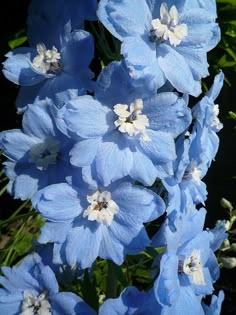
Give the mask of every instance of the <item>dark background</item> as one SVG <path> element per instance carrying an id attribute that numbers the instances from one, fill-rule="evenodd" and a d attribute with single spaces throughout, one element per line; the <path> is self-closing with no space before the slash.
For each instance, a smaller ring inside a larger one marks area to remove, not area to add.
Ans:
<path id="1" fill-rule="evenodd" d="M 236 72 L 228 70 L 226 75 L 232 86 L 225 84 L 222 91 L 216 103 L 220 104 L 220 119 L 225 127 L 219 132 L 220 142 L 219 151 L 207 175 L 204 180 L 208 188 L 208 198 L 206 204 L 207 212 L 206 227 L 212 228 L 217 220 L 227 218 L 226 211 L 220 204 L 220 199 L 223 197 L 231 201 L 236 208 L 236 193 L 234 176 L 236 177 L 235 157 L 236 153 L 236 128 L 234 131 L 234 126 L 236 126 L 236 121 L 228 119 L 228 111 L 236 111 Z M 4 54 L 10 50 L 8 44 L 9 39 L 13 39 L 16 32 L 22 29 L 26 29 L 26 24 L 28 0 L 22 0 L 20 1 L 12 1 L 4 2 L 4 8 L 1 4 L 0 35 L 0 59 L 2 63 L 5 59 Z M 6 79 L 0 71 L 0 100 L 1 104 L 0 119 L 0 130 L 4 130 L 21 127 L 21 116 L 17 115 L 14 104 L 18 91 L 18 87 Z M 216 291 L 223 289 L 226 295 L 222 310 L 222 315 L 236 315 L 236 281 L 234 280 L 236 275 L 235 269 L 231 270 L 222 269 L 220 278 L 215 285 Z M 0 199 L 0 219 L 6 218 L 9 214 L 7 209 L 17 207 L 20 203 L 6 194 Z M 209 84 L 213 82 L 213 76 L 208 78 Z"/>

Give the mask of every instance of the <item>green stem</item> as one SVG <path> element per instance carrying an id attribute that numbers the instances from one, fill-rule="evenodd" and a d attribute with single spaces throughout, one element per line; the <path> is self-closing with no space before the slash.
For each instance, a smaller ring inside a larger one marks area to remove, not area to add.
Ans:
<path id="1" fill-rule="evenodd" d="M 117 276 L 116 278 L 114 263 L 112 261 L 108 260 L 107 262 L 108 266 L 108 271 L 106 293 L 106 297 L 109 298 L 115 298 L 117 294 Z"/>

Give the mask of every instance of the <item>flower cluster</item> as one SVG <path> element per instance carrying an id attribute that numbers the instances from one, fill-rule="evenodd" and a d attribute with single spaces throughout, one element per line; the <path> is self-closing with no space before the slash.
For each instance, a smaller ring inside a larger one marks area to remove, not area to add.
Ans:
<path id="1" fill-rule="evenodd" d="M 208 75 L 207 52 L 216 46 L 220 39 L 220 30 L 216 20 L 216 6 L 214 0 L 210 1 L 106 0 L 68 0 L 42 1 L 32 0 L 28 12 L 28 47 L 21 47 L 9 52 L 3 66 L 3 72 L 6 78 L 20 86 L 19 94 L 16 101 L 17 112 L 23 115 L 21 129 L 0 132 L 0 147 L 6 157 L 4 168 L 9 181 L 7 188 L 11 195 L 22 200 L 30 199 L 34 207 L 45 220 L 38 241 L 41 250 L 26 257 L 18 267 L 2 267 L 4 276 L 0 277 L 0 310 L 2 314 L 59 314 L 96 314 L 79 296 L 72 293 L 60 292 L 54 272 L 58 272 L 57 266 L 63 266 L 73 272 L 92 267 L 97 258 L 108 259 L 121 266 L 127 255 L 137 254 L 148 246 L 159 247 L 164 249 L 153 261 L 154 286 L 147 292 L 141 292 L 134 287 L 127 287 L 117 299 L 106 300 L 100 307 L 98 315 L 139 314 L 188 314 L 191 308 L 193 314 L 220 314 L 223 292 L 212 296 L 211 305 L 204 304 L 204 297 L 214 293 L 213 283 L 219 278 L 219 267 L 214 253 L 227 236 L 224 229 L 204 229 L 206 210 L 207 189 L 203 179 L 216 155 L 219 143 L 217 133 L 223 127 L 218 118 L 219 106 L 214 104 L 223 84 L 224 76 L 222 72 L 216 75 L 211 89 L 193 106 L 189 106 L 189 98 L 201 95 L 201 79 Z M 105 65 L 99 73 L 92 73 L 91 62 L 94 57 L 94 37 L 85 28 L 85 20 L 97 20 L 121 43 L 121 60 L 113 60 Z M 163 223 L 153 236 L 148 234 L 145 223 L 161 218 Z M 45 255 L 51 255 L 50 263 L 45 263 Z"/>

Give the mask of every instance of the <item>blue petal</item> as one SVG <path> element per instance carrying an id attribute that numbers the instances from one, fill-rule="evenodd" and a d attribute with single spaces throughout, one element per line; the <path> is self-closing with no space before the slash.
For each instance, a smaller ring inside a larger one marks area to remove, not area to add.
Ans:
<path id="1" fill-rule="evenodd" d="M 84 302 L 80 297 L 73 293 L 69 292 L 60 292 L 51 298 L 51 303 L 52 309 L 55 314 L 85 315 L 94 315 L 97 313 Z"/>
<path id="2" fill-rule="evenodd" d="M 110 119 L 106 116 L 111 111 L 106 107 L 101 105 L 100 103 L 89 96 L 82 96 L 70 102 L 66 106 L 66 111 L 64 115 L 64 119 L 67 125 L 68 129 L 75 133 L 84 138 L 92 138 L 101 136 L 107 132 L 109 128 Z"/>
<path id="3" fill-rule="evenodd" d="M 148 129 L 147 135 L 151 138 L 151 141 L 145 141 L 141 138 L 139 142 L 141 150 L 153 161 L 154 165 L 168 162 L 174 160 L 176 157 L 174 140 L 171 134 L 165 132 L 152 130 Z"/>
<path id="4" fill-rule="evenodd" d="M 73 266 L 76 262 L 83 269 L 91 266 L 98 255 L 99 250 L 102 237 L 101 226 L 100 226 L 93 222 L 89 223 L 84 223 L 88 220 L 82 220 L 82 226 L 74 227 L 69 234 L 67 239 L 66 250 L 66 256 L 69 264 Z"/>
<path id="5" fill-rule="evenodd" d="M 57 242 L 61 243 L 65 241 L 66 236 L 71 228 L 71 223 L 70 221 L 66 221 L 64 222 L 45 222 L 41 229 L 41 233 L 38 239 L 38 242 L 42 244 L 53 243 Z"/>
<path id="6" fill-rule="evenodd" d="M 97 175 L 104 185 L 105 186 L 109 185 L 111 182 L 126 176 L 128 175 L 132 167 L 133 161 L 133 156 L 131 151 L 127 144 L 126 136 L 116 131 L 111 135 L 107 136 L 99 146 L 97 153 L 96 159 L 95 159 Z M 113 166 L 115 162 L 115 167 Z"/>
<path id="7" fill-rule="evenodd" d="M 4 68 L 3 69 L 3 73 L 7 79 L 18 85 L 31 86 L 37 84 L 45 79 L 45 76 L 37 73 L 31 68 L 31 59 L 37 55 L 36 49 L 24 47 L 18 48 L 10 52 L 5 56 L 9 58 L 3 63 Z"/>
<path id="8" fill-rule="evenodd" d="M 134 179 L 144 184 L 144 185 L 151 186 L 155 181 L 158 176 L 158 172 L 151 159 L 146 155 L 140 151 L 135 151 L 137 152 L 132 152 L 133 162 L 133 164 L 130 170 L 129 175 Z"/>
<path id="9" fill-rule="evenodd" d="M 152 19 L 148 5 L 147 6 L 146 1 L 134 0 L 132 2 L 125 0 L 118 2 L 106 0 L 102 0 L 99 4 L 97 12 L 99 19 L 110 32 L 116 37 L 121 40 L 125 37 L 130 35 L 137 36 L 141 36 L 144 32 L 148 32 L 151 27 L 151 19 Z"/>
<path id="10" fill-rule="evenodd" d="M 32 202 L 34 206 L 39 210 L 43 217 L 49 220 L 60 222 L 60 221 L 71 220 L 80 214 L 82 210 L 78 196 L 78 192 L 71 187 L 65 183 L 55 184 L 47 187 L 40 191 L 32 198 Z"/>
<path id="11" fill-rule="evenodd" d="M 38 143 L 38 139 L 25 134 L 20 130 L 11 130 L 9 131 L 3 131 L 0 136 L 1 142 L 1 148 L 6 156 L 10 159 L 15 161 L 19 160 L 28 162 L 28 157 L 27 153 L 34 145 Z"/>
<path id="12" fill-rule="evenodd" d="M 179 98 L 176 93 L 168 92 L 163 92 L 165 93 L 160 93 L 153 97 L 145 101 L 145 106 L 143 112 L 148 116 L 150 125 L 149 128 L 154 130 L 166 132 L 172 134 L 174 138 L 187 129 L 190 124 L 191 120 L 191 111 L 187 106 L 185 98 Z M 175 122 L 173 125 L 173 121 Z"/>
<path id="13" fill-rule="evenodd" d="M 93 57 L 94 53 L 94 46 L 93 39 L 92 35 L 87 32 L 82 30 L 72 32 L 69 39 L 64 48 L 62 52 L 62 57 L 63 71 L 69 73 L 76 73 L 78 74 L 80 70 L 86 69 L 89 65 Z"/>
<path id="14" fill-rule="evenodd" d="M 48 104 L 45 102 L 38 102 L 35 104 L 29 105 L 23 117 L 22 125 L 23 127 L 24 132 L 29 135 L 34 136 L 40 139 L 44 139 L 46 137 L 55 135 L 55 129 L 56 129 L 51 116 Z"/>
<path id="15" fill-rule="evenodd" d="M 102 140 L 100 138 L 97 138 L 93 139 L 87 139 L 83 141 L 81 141 L 75 144 L 70 152 L 71 159 L 70 160 L 71 164 L 72 164 L 79 167 L 89 166 L 88 165 L 92 164 L 97 152 L 99 144 Z"/>
<path id="16" fill-rule="evenodd" d="M 184 58 L 177 52 L 169 46 L 165 44 L 160 44 L 157 49 L 157 54 L 158 62 L 160 66 L 166 77 L 173 86 L 179 91 L 183 93 L 188 93 L 194 96 L 198 96 L 201 92 L 201 87 L 200 82 L 196 81 L 195 80 L 189 66 Z M 179 72 L 181 68 L 181 75 L 180 77 Z"/>

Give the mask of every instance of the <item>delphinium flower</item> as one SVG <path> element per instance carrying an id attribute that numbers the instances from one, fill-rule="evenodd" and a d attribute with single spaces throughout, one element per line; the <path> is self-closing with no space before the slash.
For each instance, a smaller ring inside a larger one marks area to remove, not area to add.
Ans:
<path id="1" fill-rule="evenodd" d="M 46 98 L 50 99 L 55 105 L 59 107 L 63 106 L 66 101 L 79 95 L 85 94 L 87 89 L 92 89 L 93 84 L 91 80 L 93 76 L 89 66 L 93 56 L 93 36 L 84 30 L 71 30 L 70 25 L 64 25 L 65 30 L 55 38 L 45 38 L 47 31 L 41 32 L 37 35 L 41 38 L 36 44 L 29 47 L 19 47 L 6 54 L 7 59 L 3 64 L 3 72 L 6 78 L 18 85 L 22 86 L 19 93 L 16 103 L 17 109 L 20 114 L 26 109 L 27 105 L 35 102 L 35 100 L 42 100 Z M 56 44 L 56 38 L 59 38 Z"/>
<path id="2" fill-rule="evenodd" d="M 93 21 L 97 19 L 96 11 L 97 9 L 97 0 L 89 0 L 85 1 L 81 0 L 51 0 L 49 1 L 45 0 L 39 1 L 35 0 L 31 0 L 29 5 L 27 22 L 28 30 L 27 34 L 31 44 L 36 45 L 40 39 L 40 35 L 42 31 L 46 31 L 45 37 L 51 38 L 49 40 L 50 42 L 52 38 L 59 38 L 58 28 L 62 30 L 66 23 L 70 22 L 72 30 L 84 29 L 84 20 L 91 20 Z"/>
<path id="3" fill-rule="evenodd" d="M 32 200 L 34 206 L 47 221 L 41 230 L 41 234 L 39 238 L 39 243 L 54 243 L 53 254 L 53 259 L 54 263 L 60 263 L 66 260 L 71 266 L 76 265 L 81 268 L 85 268 L 90 267 L 98 256 L 105 259 L 111 259 L 117 264 L 121 264 L 127 254 L 134 254 L 144 249 L 150 242 L 143 223 L 151 221 L 162 215 L 165 209 L 164 203 L 160 197 L 151 191 L 141 186 L 135 186 L 128 182 L 124 182 L 119 184 L 117 182 L 112 185 L 107 187 L 100 187 L 91 189 L 85 185 L 79 184 L 77 188 L 64 183 L 49 186 L 35 194 Z"/>
<path id="4" fill-rule="evenodd" d="M 219 138 L 217 134 L 223 127 L 223 125 L 220 121 L 218 116 L 219 114 L 219 105 L 215 103 L 223 85 L 224 79 L 224 75 L 221 71 L 215 78 L 212 86 L 203 98 L 193 107 L 192 111 L 192 115 L 194 120 L 193 133 L 195 132 L 196 136 L 194 140 L 193 148 L 195 149 L 195 155 L 199 154 L 199 161 L 203 161 L 206 165 L 209 168 L 217 153 L 219 145 Z"/>
<path id="5" fill-rule="evenodd" d="M 191 211 L 190 213 L 179 216 L 174 219 L 167 219 L 163 226 L 162 230 L 158 231 L 159 236 L 162 232 L 164 237 L 160 240 L 165 242 L 162 245 L 166 246 L 166 250 L 161 258 L 160 265 L 160 273 L 157 278 L 154 285 L 154 289 L 157 300 L 161 305 L 165 305 L 171 307 L 183 299 L 188 299 L 191 295 L 194 299 L 213 293 L 213 283 L 219 278 L 219 268 L 218 263 L 211 246 L 214 241 L 214 234 L 209 230 L 203 230 L 206 211 L 203 207 L 199 210 Z M 153 245 L 156 246 L 160 241 L 156 235 L 153 240 Z M 226 236 L 222 234 L 221 244 Z"/>
<path id="6" fill-rule="evenodd" d="M 215 22 L 216 16 L 215 1 L 211 1 L 210 6 L 204 3 L 183 1 L 167 1 L 163 2 L 154 0 L 133 0 L 135 1 L 123 0 L 118 2 L 114 0 L 101 0 L 99 4 L 98 15 L 99 19 L 108 30 L 117 38 L 122 41 L 121 52 L 130 71 L 130 75 L 135 78 L 143 76 L 151 76 L 150 84 L 150 88 L 155 89 L 160 87 L 168 80 L 178 91 L 196 96 L 200 95 L 201 89 L 200 80 L 208 75 L 207 52 L 217 45 L 220 38 L 219 26 Z"/>
<path id="7" fill-rule="evenodd" d="M 177 93 L 167 92 L 155 94 L 148 98 L 142 89 L 134 89 L 131 79 L 120 63 L 113 63 L 103 70 L 97 82 L 98 87 L 95 94 L 95 99 L 91 96 L 82 96 L 67 103 L 61 110 L 60 118 L 63 126 L 58 125 L 63 131 L 66 125 L 68 130 L 82 137 L 70 152 L 72 164 L 83 168 L 84 178 L 89 177 L 89 173 L 105 186 L 118 179 L 128 175 L 132 178 L 146 185 L 152 185 L 157 177 L 162 178 L 172 173 L 171 163 L 176 157 L 174 139 L 189 126 L 191 118 L 186 97 L 179 97 Z M 122 75 L 122 84 L 119 82 Z"/>
<path id="8" fill-rule="evenodd" d="M 45 266 L 38 255 L 35 253 L 25 257 L 23 261 L 17 266 L 11 267 L 2 267 L 3 276 L 0 277 L 0 284 L 4 287 L 0 289 L 0 314 L 14 315 L 18 314 L 25 315 L 80 315 L 95 315 L 95 311 L 88 306 L 80 297 L 73 293 L 69 292 L 59 292 L 58 284 L 55 275 L 49 266 Z"/>
<path id="9" fill-rule="evenodd" d="M 133 315 L 157 315 L 161 314 L 161 307 L 155 299 L 152 294 L 148 292 L 140 291 L 136 288 L 131 285 L 123 290 L 118 298 L 106 300 L 100 307 L 98 315 L 122 315 L 126 314 Z"/>
<path id="10" fill-rule="evenodd" d="M 221 309 L 222 303 L 224 299 L 224 292 L 221 290 L 218 295 L 219 296 L 214 295 L 212 296 L 211 303 L 210 305 L 205 304 L 207 303 L 202 302 L 202 306 L 204 310 L 205 314 L 206 315 L 220 315 L 221 313 Z"/>
<path id="11" fill-rule="evenodd" d="M 188 315 L 191 311 L 191 315 L 220 315 L 221 306 L 224 295 L 222 291 L 219 292 L 218 296 L 214 295 L 212 296 L 211 305 L 206 305 L 203 301 L 201 304 L 201 298 L 197 298 L 196 296 L 189 294 L 182 294 L 176 304 L 171 306 L 163 306 L 159 304 L 155 297 L 154 291 L 152 287 L 148 292 L 140 291 L 136 288 L 131 286 L 123 290 L 118 298 L 108 299 L 100 306 L 98 315 L 122 315 L 126 314 L 133 315 L 175 315 L 179 314 L 184 315 Z"/>
<path id="12" fill-rule="evenodd" d="M 74 143 L 71 139 L 67 137 L 57 129 L 49 106 L 46 101 L 41 101 L 35 104 L 29 105 L 23 116 L 22 125 L 22 129 L 16 129 L 4 131 L 0 133 L 0 147 L 4 154 L 8 159 L 4 163 L 5 172 L 10 181 L 7 187 L 8 191 L 15 197 L 23 200 L 31 198 L 36 191 L 52 183 L 65 182 L 65 178 L 72 174 L 72 168 L 69 159 L 69 153 Z"/>
<path id="13" fill-rule="evenodd" d="M 219 139 L 216 133 L 221 130 L 222 125 L 218 117 L 219 108 L 214 102 L 222 88 L 224 76 L 221 71 L 215 78 L 213 86 L 211 88 L 206 94 L 192 109 L 193 115 L 193 122 L 191 128 L 192 129 L 191 133 L 188 131 L 179 136 L 176 142 L 176 149 L 177 157 L 173 164 L 174 176 L 168 176 L 162 181 L 168 193 L 168 198 L 167 198 L 169 206 L 167 211 L 170 212 L 178 207 L 177 204 L 183 204 L 178 208 L 186 208 L 183 206 L 190 197 L 195 204 L 204 204 L 207 197 L 207 189 L 205 184 L 202 180 L 206 174 L 210 166 L 216 155 L 219 144 Z"/>

